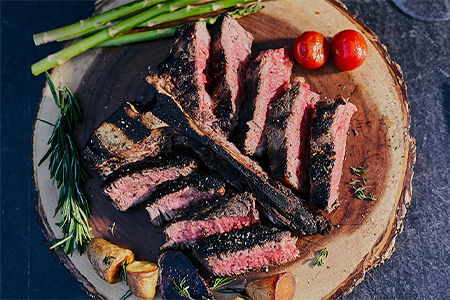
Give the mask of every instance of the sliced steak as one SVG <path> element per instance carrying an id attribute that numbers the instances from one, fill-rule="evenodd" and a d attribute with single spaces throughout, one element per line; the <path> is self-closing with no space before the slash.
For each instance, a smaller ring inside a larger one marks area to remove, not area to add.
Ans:
<path id="1" fill-rule="evenodd" d="M 246 155 L 260 155 L 264 150 L 267 141 L 264 132 L 268 111 L 268 104 L 280 98 L 289 88 L 293 64 L 293 57 L 291 53 L 285 49 L 281 48 L 276 50 L 271 49 L 266 51 L 262 51 L 256 59 L 251 62 L 246 75 L 245 89 L 246 91 L 245 97 L 242 103 L 239 122 L 234 140 L 239 149 Z"/>
<path id="2" fill-rule="evenodd" d="M 204 22 L 197 22 L 192 24 L 187 24 L 180 27 L 175 31 L 173 44 L 168 55 L 155 71 L 151 71 L 148 80 L 154 85 L 158 85 L 162 87 L 168 92 L 174 95 L 185 111 L 192 117 L 204 121 L 212 118 L 211 96 L 206 92 L 207 76 L 207 61 L 209 57 L 211 38 Z"/>
<path id="3" fill-rule="evenodd" d="M 211 65 L 210 70 L 213 80 L 213 90 L 212 97 L 213 111 L 218 120 L 217 123 L 221 131 L 226 135 L 236 126 L 243 94 L 244 90 L 244 84 L 246 73 L 251 57 L 251 49 L 253 40 L 253 36 L 243 28 L 240 25 L 234 18 L 227 14 L 222 14 L 213 25 L 211 33 L 212 40 L 211 55 Z"/>
<path id="4" fill-rule="evenodd" d="M 296 246 L 297 238 L 292 236 L 289 231 L 281 231 L 273 227 L 254 226 L 243 229 L 203 238 L 191 246 L 194 254 L 208 271 L 217 276 L 232 276 L 244 273 L 250 270 L 258 270 L 264 267 L 274 266 L 287 263 L 296 259 L 299 255 L 299 251 Z"/>
<path id="5" fill-rule="evenodd" d="M 145 113 L 139 108 L 139 104 L 127 102 L 123 104 L 96 129 L 91 135 L 81 153 L 83 161 L 87 166 L 101 177 L 105 177 L 124 165 L 142 160 L 148 157 L 155 156 L 170 149 L 170 137 L 175 131 L 151 113 Z"/>
<path id="6" fill-rule="evenodd" d="M 181 176 L 186 176 L 190 174 L 199 167 L 195 158 L 188 156 L 176 154 L 166 154 L 151 158 L 136 164 L 129 166 L 123 167 L 113 173 L 103 182 L 101 187 L 103 192 L 112 202 L 116 209 L 123 211 L 142 202 L 147 199 L 156 188 L 160 184 L 177 179 Z"/>
<path id="7" fill-rule="evenodd" d="M 206 201 L 198 205 L 190 206 L 185 210 L 181 211 L 166 228 L 165 231 L 169 243 L 179 243 L 188 244 L 197 240 L 202 237 L 213 235 L 217 233 L 221 234 L 227 232 L 256 224 L 259 220 L 259 214 L 255 207 L 255 200 L 251 193 L 247 193 L 238 194 L 232 197 L 220 198 L 210 201 Z"/>
<path id="8" fill-rule="evenodd" d="M 197 269 L 193 265 L 189 259 L 182 253 L 177 251 L 168 251 L 161 254 L 158 259 L 159 273 L 159 282 L 161 293 L 161 297 L 168 300 L 187 299 L 178 293 L 185 288 L 187 288 L 191 299 L 214 299 L 213 294 L 204 280 L 198 273 Z"/>
<path id="9" fill-rule="evenodd" d="M 318 101 L 315 106 L 316 110 L 312 121 L 311 138 L 310 181 L 311 179 L 311 203 L 323 210 L 331 211 L 338 197 L 338 192 L 346 146 L 347 133 L 352 115 L 358 110 L 355 105 L 341 98 Z"/>
<path id="10" fill-rule="evenodd" d="M 225 192 L 225 182 L 218 174 L 211 172 L 206 173 L 202 172 L 197 172 L 185 177 L 181 177 L 176 180 L 158 186 L 156 190 L 151 195 L 146 208 L 150 216 L 152 223 L 156 226 L 161 226 L 165 221 L 169 221 L 181 210 L 192 204 L 198 203 L 203 201 L 222 197 Z"/>
<path id="11" fill-rule="evenodd" d="M 296 189 L 305 194 L 309 192 L 309 180 L 308 169 L 309 165 L 310 131 L 311 122 L 314 111 L 314 103 L 319 100 L 319 95 L 309 90 L 309 85 L 299 79 L 284 96 L 280 100 L 276 101 L 271 104 L 265 133 L 266 132 L 268 143 L 267 147 L 271 173 L 276 179 L 291 187 Z"/>
<path id="12" fill-rule="evenodd" d="M 257 201 L 263 209 L 264 213 L 269 216 L 274 223 L 282 227 L 297 230 L 302 234 L 328 233 L 331 228 L 331 222 L 319 211 L 310 207 L 306 202 L 295 195 L 287 188 L 271 178 L 268 173 L 264 171 L 258 163 L 241 153 L 234 144 L 226 140 L 224 136 L 218 134 L 208 125 L 191 118 L 185 113 L 173 97 L 162 89 L 158 89 L 157 102 L 152 112 L 185 136 L 182 140 L 186 146 L 192 148 L 208 167 L 216 171 L 240 192 L 249 191 L 254 195 Z"/>

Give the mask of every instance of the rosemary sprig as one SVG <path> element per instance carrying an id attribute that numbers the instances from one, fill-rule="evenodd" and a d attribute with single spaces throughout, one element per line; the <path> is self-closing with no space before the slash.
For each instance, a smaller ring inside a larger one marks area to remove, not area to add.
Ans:
<path id="1" fill-rule="evenodd" d="M 178 282 L 178 283 L 174 281 L 174 286 L 171 288 L 180 296 L 186 298 L 190 300 L 196 300 L 191 297 L 189 290 L 190 287 L 189 286 L 185 286 L 186 280 L 187 279 L 180 279 Z"/>
<path id="2" fill-rule="evenodd" d="M 321 266 L 324 264 L 323 257 L 325 257 L 327 258 L 329 253 L 327 249 L 325 248 L 319 251 L 319 255 L 315 260 L 315 261 L 314 265 Z"/>
<path id="3" fill-rule="evenodd" d="M 121 269 L 120 276 L 123 282 L 127 285 L 128 285 L 126 269 L 127 265 L 129 264 L 127 259 L 126 258 L 125 262 L 122 263 L 122 267 Z"/>
<path id="4" fill-rule="evenodd" d="M 218 289 L 236 280 L 235 278 L 231 279 L 230 279 L 227 277 L 219 277 L 221 278 L 216 278 L 214 282 L 212 287 L 209 289 L 213 290 Z"/>
<path id="5" fill-rule="evenodd" d="M 68 254 L 73 254 L 73 250 L 77 249 L 81 255 L 83 253 L 86 242 L 90 240 L 90 228 L 88 222 L 90 211 L 86 197 L 82 188 L 83 184 L 89 177 L 88 173 L 83 169 L 80 160 L 79 151 L 73 138 L 72 133 L 75 128 L 82 120 L 82 116 L 80 108 L 72 92 L 65 86 L 56 89 L 47 71 L 46 76 L 48 84 L 56 104 L 60 111 L 58 119 L 54 125 L 52 134 L 48 141 L 49 149 L 39 162 L 39 167 L 48 157 L 49 161 L 50 178 L 53 179 L 53 184 L 60 189 L 59 198 L 55 211 L 55 216 L 61 209 L 61 222 L 56 224 L 63 229 L 63 238 L 54 240 L 50 249 L 63 249 Z"/>

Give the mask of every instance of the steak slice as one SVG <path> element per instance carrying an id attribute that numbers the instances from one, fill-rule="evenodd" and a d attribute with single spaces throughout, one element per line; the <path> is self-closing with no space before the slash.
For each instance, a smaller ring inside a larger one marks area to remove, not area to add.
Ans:
<path id="1" fill-rule="evenodd" d="M 308 174 L 310 139 L 310 129 L 312 117 L 314 110 L 314 103 L 319 100 L 319 95 L 309 90 L 309 85 L 303 82 L 299 79 L 281 99 L 271 104 L 265 133 L 266 132 L 268 143 L 267 147 L 271 173 L 273 177 L 287 185 L 306 195 L 309 191 L 309 178 Z"/>
<path id="2" fill-rule="evenodd" d="M 265 148 L 267 141 L 264 132 L 269 107 L 269 103 L 279 99 L 289 88 L 293 64 L 293 58 L 292 53 L 283 48 L 275 50 L 271 49 L 266 51 L 262 51 L 256 59 L 251 62 L 246 75 L 245 89 L 246 93 L 241 107 L 239 124 L 236 130 L 235 143 L 242 152 L 247 155 L 261 155 Z"/>
<path id="3" fill-rule="evenodd" d="M 225 192 L 225 182 L 218 174 L 211 172 L 196 172 L 185 177 L 181 177 L 176 180 L 159 185 L 149 198 L 149 203 L 146 208 L 150 216 L 152 223 L 156 226 L 161 226 L 166 221 L 170 221 L 181 210 L 192 204 L 198 203 L 204 201 L 222 197 Z"/>
<path id="4" fill-rule="evenodd" d="M 188 244 L 197 240 L 202 237 L 213 235 L 217 233 L 221 234 L 227 232 L 256 224 L 259 220 L 259 214 L 255 207 L 255 198 L 249 193 L 245 192 L 231 197 L 220 198 L 210 201 L 206 201 L 198 205 L 190 206 L 186 209 L 180 212 L 166 228 L 165 231 L 168 240 L 168 244 L 177 243 Z"/>
<path id="5" fill-rule="evenodd" d="M 264 267 L 280 265 L 294 260 L 299 256 L 299 251 L 296 246 L 297 237 L 292 237 L 289 231 L 281 231 L 274 227 L 253 226 L 242 229 L 222 234 L 214 235 L 201 239 L 191 246 L 194 254 L 208 271 L 217 276 L 232 276 L 241 274 L 251 270 L 258 270 Z"/>
<path id="6" fill-rule="evenodd" d="M 125 102 L 92 133 L 81 153 L 83 161 L 87 166 L 101 177 L 105 177 L 121 166 L 139 161 L 149 157 L 153 157 L 170 149 L 170 136 L 176 132 L 167 126 L 168 125 L 152 114 L 143 112 L 138 103 L 133 103 Z"/>
<path id="7" fill-rule="evenodd" d="M 159 275 L 159 282 L 162 298 L 173 300 L 182 299 L 186 300 L 186 297 L 181 296 L 179 292 L 184 288 L 188 288 L 191 299 L 214 299 L 213 294 L 204 280 L 200 275 L 189 259 L 182 253 L 177 251 L 168 251 L 161 254 L 158 259 Z"/>
<path id="8" fill-rule="evenodd" d="M 166 154 L 151 158 L 133 165 L 121 168 L 113 173 L 103 182 L 101 187 L 103 192 L 112 202 L 116 209 L 123 211 L 142 202 L 150 196 L 157 186 L 165 182 L 174 180 L 182 176 L 187 176 L 199 167 L 197 161 L 192 157 L 176 154 Z"/>
<path id="9" fill-rule="evenodd" d="M 240 25 L 234 18 L 227 14 L 222 14 L 216 21 L 213 26 L 211 32 L 212 39 L 210 72 L 212 76 L 214 84 L 212 98 L 213 112 L 218 119 L 217 123 L 221 131 L 226 135 L 236 126 L 243 94 L 244 90 L 244 84 L 246 73 L 251 57 L 251 49 L 253 40 L 253 36 L 243 28 Z"/>
<path id="10" fill-rule="evenodd" d="M 162 89 L 158 89 L 157 102 L 151 112 L 172 126 L 187 138 L 183 139 L 188 147 L 192 148 L 208 167 L 216 171 L 240 192 L 249 191 L 253 194 L 265 213 L 276 224 L 282 227 L 297 230 L 302 234 L 328 233 L 331 229 L 331 222 L 319 211 L 309 206 L 306 202 L 295 195 L 287 188 L 271 178 L 261 167 L 258 163 L 241 153 L 234 144 L 230 142 L 223 136 L 216 133 L 210 126 L 189 117 L 173 97 Z"/>
<path id="11" fill-rule="evenodd" d="M 357 107 L 341 98 L 318 101 L 315 106 L 316 110 L 312 121 L 311 138 L 310 181 L 311 179 L 311 203 L 319 208 L 327 211 L 331 211 L 338 197 L 338 190 L 341 177 L 347 137 L 347 133 L 352 115 L 357 111 Z"/>
<path id="12" fill-rule="evenodd" d="M 186 112 L 192 117 L 204 121 L 211 119 L 212 115 L 211 97 L 206 90 L 208 65 L 207 61 L 209 57 L 211 38 L 204 22 L 198 22 L 178 27 L 174 34 L 174 41 L 170 51 L 162 63 L 158 65 L 157 70 L 150 72 L 149 78 L 153 85 L 158 85 L 163 88 L 169 93 L 173 94 Z"/>

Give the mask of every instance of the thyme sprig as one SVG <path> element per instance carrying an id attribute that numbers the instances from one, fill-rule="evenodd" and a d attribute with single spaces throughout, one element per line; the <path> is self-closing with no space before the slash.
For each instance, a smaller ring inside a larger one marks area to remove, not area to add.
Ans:
<path id="1" fill-rule="evenodd" d="M 315 260 L 315 261 L 314 265 L 321 266 L 324 264 L 323 257 L 327 258 L 329 253 L 327 249 L 328 248 L 325 248 L 319 251 L 319 255 Z"/>
<path id="2" fill-rule="evenodd" d="M 180 296 L 186 298 L 190 300 L 196 300 L 191 297 L 189 290 L 190 287 L 189 286 L 185 286 L 186 282 L 186 279 L 180 279 L 178 282 L 174 281 L 174 286 L 171 288 Z"/>
<path id="3" fill-rule="evenodd" d="M 65 86 L 56 89 L 47 71 L 46 76 L 49 87 L 57 106 L 60 110 L 60 114 L 55 124 L 52 124 L 46 121 L 37 119 L 53 126 L 53 132 L 48 141 L 49 149 L 39 162 L 38 167 L 48 158 L 49 162 L 50 178 L 53 179 L 53 185 L 60 189 L 58 204 L 55 209 L 55 215 L 61 210 L 61 220 L 57 225 L 62 228 L 63 234 L 63 238 L 54 240 L 50 249 L 63 249 L 68 254 L 73 254 L 73 250 L 77 249 L 81 255 L 84 251 L 86 242 L 90 240 L 90 228 L 88 222 L 90 211 L 86 197 L 82 188 L 83 184 L 89 177 L 88 173 L 83 169 L 80 160 L 79 151 L 72 136 L 73 131 L 82 120 L 82 116 L 80 108 L 72 92 Z"/>
<path id="4" fill-rule="evenodd" d="M 366 186 L 367 181 L 369 181 L 369 178 L 365 177 L 363 177 L 368 171 L 362 167 L 351 167 L 352 172 L 360 178 L 358 179 L 352 178 L 350 182 L 348 182 L 348 184 L 353 185 L 353 192 L 356 197 L 357 198 L 363 200 L 369 200 L 374 201 L 378 200 L 370 192 L 368 196 L 364 193 L 368 190 L 365 188 L 372 187 L 372 186 Z M 355 185 L 359 183 L 362 183 L 359 185 Z"/>

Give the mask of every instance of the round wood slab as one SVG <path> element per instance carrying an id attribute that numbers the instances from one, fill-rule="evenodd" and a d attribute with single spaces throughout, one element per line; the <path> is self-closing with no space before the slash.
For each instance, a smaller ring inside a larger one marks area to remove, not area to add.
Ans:
<path id="1" fill-rule="evenodd" d="M 409 133 L 410 117 L 405 85 L 400 67 L 391 61 L 385 48 L 371 30 L 346 9 L 339 0 L 281 0 L 262 3 L 266 6 L 262 11 L 239 20 L 240 24 L 254 35 L 254 54 L 270 48 L 286 47 L 291 50 L 297 35 L 306 30 L 317 30 L 330 38 L 340 30 L 351 28 L 363 33 L 368 45 L 367 61 L 358 69 L 348 72 L 341 71 L 335 67 L 331 58 L 321 69 L 307 70 L 295 64 L 294 73 L 305 78 L 311 89 L 325 97 L 344 96 L 357 106 L 358 110 L 351 121 L 339 198 L 340 206 L 329 215 L 335 226 L 329 235 L 300 236 L 297 245 L 301 252 L 300 258 L 290 264 L 260 272 L 252 272 L 237 279 L 236 286 L 242 285 L 243 279 L 249 280 L 287 270 L 291 271 L 297 279 L 296 299 L 335 299 L 348 292 L 363 279 L 366 271 L 383 263 L 392 253 L 396 236 L 402 229 L 402 221 L 411 197 L 411 182 L 415 157 L 415 144 Z M 154 93 L 144 79 L 149 70 L 157 66 L 170 50 L 171 38 L 157 41 L 115 48 L 91 50 L 54 69 L 51 75 L 56 86 L 62 82 L 74 92 L 83 111 L 84 120 L 75 133 L 75 138 L 81 148 L 98 125 L 125 101 L 150 101 Z M 86 183 L 85 188 L 92 212 L 90 222 L 92 237 L 101 237 L 135 252 L 136 259 L 156 261 L 159 247 L 166 241 L 162 229 L 153 227 L 145 210 L 136 208 L 123 212 L 116 211 L 99 189 L 101 181 L 92 174 L 93 178 Z M 48 161 L 38 168 L 37 164 L 47 150 L 47 142 L 53 127 L 37 121 L 34 126 L 33 144 L 34 174 L 37 193 L 36 203 L 37 219 L 48 242 L 63 235 L 55 223 L 59 222 L 59 214 L 53 217 L 59 194 L 49 178 Z M 56 256 L 92 297 L 117 300 L 129 290 L 124 283 L 108 284 L 97 276 L 85 255 L 68 256 L 61 252 L 55 252 Z M 356 199 L 348 182 L 353 178 L 350 167 L 364 166 L 368 172 L 368 192 L 372 192 L 377 201 Z M 58 117 L 59 112 L 46 85 L 37 117 L 52 122 Z M 124 3 L 120 0 L 98 2 L 97 11 L 102 11 Z M 327 247 L 329 254 L 321 267 L 313 265 L 318 252 Z M 237 295 L 216 293 L 217 299 L 232 299 Z"/>

